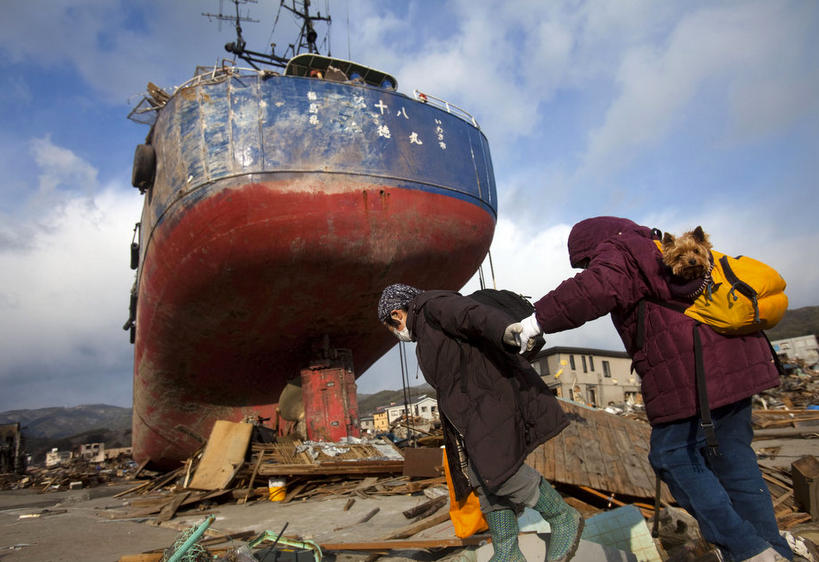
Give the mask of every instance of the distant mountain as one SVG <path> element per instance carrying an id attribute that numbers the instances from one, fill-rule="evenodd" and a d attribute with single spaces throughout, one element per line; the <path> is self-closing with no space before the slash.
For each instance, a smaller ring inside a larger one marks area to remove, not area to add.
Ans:
<path id="1" fill-rule="evenodd" d="M 767 336 L 772 341 L 819 334 L 819 306 L 809 306 L 796 309 L 791 309 L 786 312 L 783 318 L 775 328 L 766 331 Z"/>
<path id="2" fill-rule="evenodd" d="M 68 408 L 56 407 L 28 410 L 16 410 L 0 413 L 0 424 L 19 423 L 24 437 L 24 445 L 26 452 L 32 455 L 32 459 L 35 464 L 42 464 L 48 451 L 54 448 L 64 451 L 71 451 L 73 447 L 88 443 L 104 443 L 107 449 L 126 447 L 131 446 L 131 431 L 132 409 L 106 405 L 85 405 Z"/>
<path id="3" fill-rule="evenodd" d="M 403 390 L 386 390 L 373 394 L 358 394 L 358 402 L 359 416 L 364 417 L 371 416 L 379 406 L 389 406 L 393 404 L 403 404 L 405 399 Z M 407 396 L 408 402 L 413 402 L 423 395 L 429 396 L 435 398 L 436 394 L 435 390 L 426 383 L 422 385 L 408 388 Z"/>
<path id="4" fill-rule="evenodd" d="M 30 410 L 14 410 L 0 413 L 0 424 L 20 423 L 24 435 L 28 438 L 39 438 L 56 439 L 68 437 L 95 430 L 110 430 L 131 429 L 132 409 L 106 405 L 96 405 L 85 405 L 67 408 L 61 407 L 54 407 Z"/>

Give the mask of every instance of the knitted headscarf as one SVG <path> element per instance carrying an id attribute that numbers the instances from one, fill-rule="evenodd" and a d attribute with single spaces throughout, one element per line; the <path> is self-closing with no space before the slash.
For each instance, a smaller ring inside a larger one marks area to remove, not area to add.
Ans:
<path id="1" fill-rule="evenodd" d="M 379 321 L 383 323 L 390 317 L 390 313 L 394 310 L 399 310 L 405 307 L 410 301 L 423 292 L 422 290 L 413 287 L 405 284 L 397 283 L 386 287 L 382 292 L 378 305 L 378 315 Z"/>

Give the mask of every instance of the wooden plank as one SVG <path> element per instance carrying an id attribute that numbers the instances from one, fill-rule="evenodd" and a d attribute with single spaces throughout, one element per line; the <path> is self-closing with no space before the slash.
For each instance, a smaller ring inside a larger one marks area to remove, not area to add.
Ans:
<path id="1" fill-rule="evenodd" d="M 426 519 L 393 532 L 385 536 L 375 539 L 377 541 L 388 541 L 396 539 L 404 539 L 412 536 L 424 530 L 444 522 L 451 520 L 448 511 L 434 515 Z"/>
<path id="2" fill-rule="evenodd" d="M 798 437 L 819 434 L 819 426 L 812 426 L 808 427 L 784 428 L 758 429 L 754 431 L 754 440 L 769 438 L 786 437 Z"/>
<path id="3" fill-rule="evenodd" d="M 191 493 L 187 491 L 175 495 L 171 502 L 165 505 L 155 519 L 157 523 L 170 520 L 175 514 L 178 509 Z"/>
<path id="4" fill-rule="evenodd" d="M 402 513 L 408 520 L 422 515 L 430 515 L 448 503 L 449 499 L 448 495 L 443 495 L 436 498 L 432 499 L 419 505 L 404 511 Z"/>
<path id="5" fill-rule="evenodd" d="M 554 480 L 555 476 L 556 462 L 556 448 L 554 440 L 551 440 L 545 444 L 542 455 L 543 463 L 543 468 L 541 472 L 550 482 Z"/>
<path id="6" fill-rule="evenodd" d="M 157 553 L 153 553 L 134 555 L 124 555 L 119 558 L 118 562 L 160 562 L 164 555 L 161 551 Z"/>
<path id="7" fill-rule="evenodd" d="M 407 482 L 406 487 L 408 493 L 414 493 L 422 490 L 428 487 L 435 486 L 446 486 L 446 479 L 444 475 L 439 477 L 412 482 Z"/>
<path id="8" fill-rule="evenodd" d="M 364 517 L 357 521 L 353 523 L 346 525 L 334 528 L 334 531 L 337 531 L 355 526 L 364 523 L 368 521 L 373 517 L 380 511 L 380 507 L 376 507 L 365 515 Z"/>
<path id="9" fill-rule="evenodd" d="M 618 500 L 613 496 L 608 496 L 598 491 L 585 486 L 579 486 L 580 489 L 606 500 L 613 504 L 621 507 L 627 505 L 625 503 Z M 632 504 L 640 510 L 644 517 L 649 518 L 653 517 L 654 512 L 653 508 L 646 508 L 644 504 Z M 643 505 L 643 507 L 639 506 Z"/>
<path id="10" fill-rule="evenodd" d="M 318 465 L 300 465 L 296 464 L 280 465 L 273 464 L 261 466 L 258 472 L 259 476 L 270 476 L 279 475 L 283 476 L 313 474 L 318 475 L 347 474 L 351 475 L 360 474 L 402 474 L 404 460 L 400 461 L 358 461 L 354 462 L 322 463 Z"/>
<path id="11" fill-rule="evenodd" d="M 613 416 L 605 420 L 606 426 L 606 435 L 600 438 L 606 443 L 607 463 L 611 466 L 610 473 L 610 481 L 615 484 L 607 489 L 618 491 L 627 489 L 629 480 L 628 470 L 621 461 L 623 452 L 618 446 L 616 440 L 613 436 L 615 432 L 619 431 L 619 425 L 616 420 Z"/>
<path id="12" fill-rule="evenodd" d="M 587 481 L 592 487 L 599 488 L 603 487 L 608 480 L 608 472 L 607 468 L 602 461 L 602 454 L 600 450 L 600 440 L 606 438 L 606 435 L 601 435 L 601 428 L 597 418 L 590 418 L 585 426 L 581 426 L 581 443 L 583 458 L 583 465 L 585 473 L 587 477 Z"/>
<path id="13" fill-rule="evenodd" d="M 259 466 L 260 466 L 265 455 L 264 450 L 258 453 L 258 458 L 256 463 L 248 485 L 246 494 L 242 502 L 243 505 L 247 505 L 248 498 L 253 490 L 253 485 L 258 472 Z"/>
<path id="14" fill-rule="evenodd" d="M 573 484 L 577 484 L 581 481 L 585 483 L 586 479 L 585 473 L 583 469 L 582 460 L 579 456 L 578 449 L 580 446 L 580 438 L 576 423 L 573 423 L 560 434 L 565 444 L 564 450 L 565 456 L 565 469 L 567 473 L 567 478 Z"/>
<path id="15" fill-rule="evenodd" d="M 152 482 L 149 480 L 129 489 L 118 493 L 113 496 L 115 498 L 119 498 L 125 496 L 129 494 L 134 493 L 147 488 L 151 486 Z"/>
<path id="16" fill-rule="evenodd" d="M 332 543 L 326 542 L 319 545 L 323 551 L 347 550 L 360 551 L 373 550 L 416 549 L 420 549 L 477 545 L 487 541 L 491 538 L 488 534 L 482 534 L 478 535 L 474 535 L 465 539 L 456 538 L 442 539 L 425 539 L 379 540 L 367 542 L 339 543 Z"/>
<path id="17" fill-rule="evenodd" d="M 218 490 L 225 489 L 230 483 L 238 469 L 243 465 L 249 444 L 253 426 L 248 423 L 236 423 L 223 420 L 217 420 L 214 426 L 205 448 L 203 456 L 188 487 L 192 489 L 207 490 Z"/>
<path id="18" fill-rule="evenodd" d="M 623 466 L 626 477 L 626 481 L 622 483 L 624 488 L 618 492 L 631 495 L 649 497 L 654 494 L 654 481 L 647 478 L 643 467 L 642 454 L 638 459 L 635 449 L 640 436 L 632 434 L 631 427 L 618 424 L 612 435 L 615 446 L 621 453 L 620 460 Z M 650 491 L 648 496 L 646 496 L 645 491 Z M 645 460 L 647 465 L 647 454 Z"/>

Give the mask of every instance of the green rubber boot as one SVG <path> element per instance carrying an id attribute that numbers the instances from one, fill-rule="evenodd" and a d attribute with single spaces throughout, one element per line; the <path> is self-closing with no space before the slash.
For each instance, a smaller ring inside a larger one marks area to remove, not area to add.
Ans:
<path id="1" fill-rule="evenodd" d="M 518 541 L 519 528 L 516 515 L 514 511 L 510 509 L 492 511 L 485 514 L 491 537 L 494 553 L 488 562 L 527 562 L 519 548 Z"/>
<path id="2" fill-rule="evenodd" d="M 550 524 L 551 531 L 546 558 L 547 562 L 566 562 L 573 557 L 579 545 L 580 539 L 584 524 L 583 518 L 575 509 L 568 505 L 554 488 L 543 478 L 540 485 L 540 496 L 533 509 L 539 512 L 544 519 Z"/>

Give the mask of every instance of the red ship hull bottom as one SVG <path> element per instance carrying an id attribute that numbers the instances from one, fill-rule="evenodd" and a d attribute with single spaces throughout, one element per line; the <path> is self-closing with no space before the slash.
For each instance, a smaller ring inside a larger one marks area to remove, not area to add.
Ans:
<path id="1" fill-rule="evenodd" d="M 286 383 L 308 366 L 315 347 L 328 340 L 331 347 L 351 350 L 358 377 L 397 342 L 376 319 L 376 303 L 383 287 L 399 281 L 427 289 L 458 289 L 476 272 L 492 240 L 495 225 L 492 213 L 470 201 L 426 191 L 336 179 L 322 181 L 314 178 L 296 187 L 291 180 L 214 186 L 191 195 L 196 202 L 171 206 L 151 233 L 141 264 L 136 324 L 133 453 L 136 461 L 150 460 L 152 467 L 174 469 L 200 447 L 217 419 L 239 421 L 247 416 L 275 417 L 278 398 Z"/>

